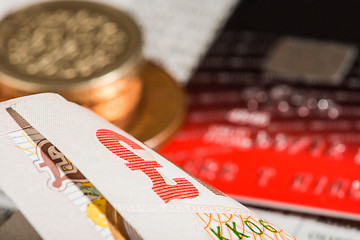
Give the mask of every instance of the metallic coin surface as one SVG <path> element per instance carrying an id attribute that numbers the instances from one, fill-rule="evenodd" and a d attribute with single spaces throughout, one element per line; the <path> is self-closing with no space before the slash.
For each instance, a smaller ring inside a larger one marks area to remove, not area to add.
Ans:
<path id="1" fill-rule="evenodd" d="M 105 94 L 111 90 L 114 93 L 121 91 L 122 84 L 117 82 L 133 79 L 142 61 L 142 42 L 140 30 L 134 21 L 126 14 L 114 8 L 94 2 L 74 1 L 58 1 L 37 4 L 15 12 L 4 18 L 0 23 L 0 90 L 2 96 L 16 96 L 48 91 L 60 93 L 70 99 L 80 103 L 84 101 L 104 101 L 114 96 L 114 94 Z"/>
<path id="2" fill-rule="evenodd" d="M 86 106 L 96 113 L 101 116 L 105 119 L 111 122 L 115 121 L 119 127 L 123 127 L 122 123 L 132 116 L 132 114 L 136 109 L 138 105 L 140 98 L 142 90 L 142 80 L 134 80 L 123 92 L 119 93 L 117 97 L 106 102 L 94 105 Z"/>
<path id="3" fill-rule="evenodd" d="M 184 94 L 182 89 L 169 74 L 165 72 L 162 68 L 151 62 L 147 62 L 140 73 L 140 76 L 143 80 L 143 95 L 139 105 L 137 112 L 129 124 L 124 130 L 150 147 L 156 149 L 166 142 L 175 132 L 180 127 L 185 113 Z"/>

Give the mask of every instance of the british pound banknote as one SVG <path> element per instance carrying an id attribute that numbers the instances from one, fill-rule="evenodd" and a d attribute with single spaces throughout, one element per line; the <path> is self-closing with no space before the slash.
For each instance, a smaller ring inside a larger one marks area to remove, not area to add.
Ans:
<path id="1" fill-rule="evenodd" d="M 272 224 L 221 192 L 190 175 L 126 133 L 86 109 L 68 101 L 55 94 L 41 94 L 8 101 L 0 104 L 0 186 L 34 227 L 41 237 L 47 239 L 130 239 L 295 239 L 280 228 Z"/>

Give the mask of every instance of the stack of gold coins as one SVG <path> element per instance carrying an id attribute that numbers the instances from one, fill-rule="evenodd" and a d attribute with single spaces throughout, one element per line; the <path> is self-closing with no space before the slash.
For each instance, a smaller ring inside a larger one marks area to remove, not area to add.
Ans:
<path id="1" fill-rule="evenodd" d="M 173 77 L 157 65 L 151 62 L 146 62 L 143 67 L 140 73 L 144 85 L 142 97 L 137 111 L 135 116 L 125 129 L 129 133 L 153 149 L 158 149 L 164 145 L 169 139 L 179 128 L 185 115 L 184 92 L 174 80 Z"/>
<path id="2" fill-rule="evenodd" d="M 152 148 L 157 148 L 167 141 L 180 125 L 184 112 L 184 99 L 182 89 L 177 85 L 175 80 L 160 67 L 155 64 L 144 60 L 142 54 L 142 37 L 138 26 L 127 14 L 115 8 L 94 2 L 76 1 L 56 1 L 36 4 L 14 12 L 5 17 L 0 23 L 0 101 L 26 95 L 43 92 L 55 92 L 60 94 L 70 101 L 86 106 L 107 120 L 122 128 Z"/>
<path id="3" fill-rule="evenodd" d="M 121 128 L 133 116 L 141 97 L 143 85 L 142 80 L 138 75 L 143 63 L 142 50 L 142 40 L 140 30 L 133 20 L 126 14 L 114 8 L 93 2 L 75 1 L 63 1 L 40 3 L 9 14 L 0 23 L 0 99 L 3 100 L 41 92 L 57 92 L 69 100 L 78 103 L 91 109 L 109 121 L 116 122 Z"/>

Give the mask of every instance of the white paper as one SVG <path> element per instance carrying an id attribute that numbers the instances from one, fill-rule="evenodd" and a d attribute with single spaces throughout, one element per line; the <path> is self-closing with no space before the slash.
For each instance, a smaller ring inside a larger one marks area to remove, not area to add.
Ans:
<path id="1" fill-rule="evenodd" d="M 49 97 L 38 95 L 15 100 L 5 104 L 22 116 L 28 123 L 26 129 L 9 131 L 4 131 L 1 137 L 0 160 L 0 186 L 14 201 L 19 208 L 45 239 L 111 239 L 111 235 L 103 235 L 104 230 L 110 232 L 106 227 L 102 230 L 86 208 L 77 200 L 86 197 L 80 190 L 84 182 L 77 182 L 84 179 L 69 177 L 79 170 L 114 207 L 132 229 L 137 235 L 144 239 L 197 239 L 234 238 L 242 234 L 249 239 L 255 239 L 260 236 L 264 239 L 275 239 L 281 237 L 285 239 L 294 239 L 279 228 L 273 226 L 240 204 L 217 191 L 204 185 L 141 143 L 111 124 L 84 108 L 69 102 L 60 97 Z M 43 156 L 45 152 L 55 155 L 49 161 Z M 10 181 L 20 175 L 26 182 Z M 71 229 L 67 235 L 58 233 L 64 228 Z M 52 168 L 51 161 L 57 164 L 57 169 Z M 6 111 L 2 111 L 0 115 L 6 115 Z M 74 191 L 79 197 L 73 197 Z"/>
<path id="2" fill-rule="evenodd" d="M 299 239 L 321 240 L 340 239 L 352 240 L 356 240 L 360 239 L 360 224 L 356 227 L 352 226 L 347 226 L 345 220 L 345 223 L 341 223 L 335 224 L 325 223 L 324 220 L 327 217 L 318 217 L 315 215 L 311 217 L 307 215 L 290 213 L 284 213 L 281 211 L 277 211 L 265 210 L 254 208 L 250 208 L 262 216 L 276 225 L 283 226 L 285 231 Z"/>

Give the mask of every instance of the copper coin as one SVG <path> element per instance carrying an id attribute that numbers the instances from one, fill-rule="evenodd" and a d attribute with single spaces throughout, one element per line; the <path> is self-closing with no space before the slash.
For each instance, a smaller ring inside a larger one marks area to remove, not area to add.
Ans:
<path id="1" fill-rule="evenodd" d="M 158 148 L 168 140 L 176 131 L 180 126 L 184 117 L 185 112 L 184 95 L 182 88 L 178 85 L 172 76 L 171 76 L 159 66 L 151 62 L 147 62 L 140 73 L 140 77 L 143 79 L 143 94 L 137 112 L 129 125 L 124 130 L 147 145 L 152 148 Z"/>
<path id="2" fill-rule="evenodd" d="M 115 98 L 106 102 L 94 105 L 86 106 L 105 119 L 111 122 L 116 122 L 118 126 L 122 128 L 124 124 L 132 115 L 138 105 L 140 98 L 142 90 L 142 81 L 138 80 L 139 81 L 133 81 L 131 85 L 126 89 L 122 92 Z"/>

